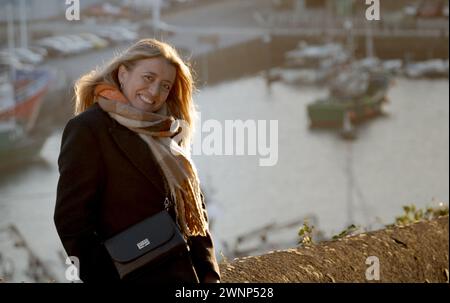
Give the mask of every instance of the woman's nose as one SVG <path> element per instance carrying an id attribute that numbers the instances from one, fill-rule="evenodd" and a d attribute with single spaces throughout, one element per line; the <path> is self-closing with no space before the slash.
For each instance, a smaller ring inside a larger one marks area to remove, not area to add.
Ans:
<path id="1" fill-rule="evenodd" d="M 148 87 L 148 91 L 151 96 L 151 97 L 155 97 L 159 96 L 159 86 L 156 84 L 152 84 Z"/>

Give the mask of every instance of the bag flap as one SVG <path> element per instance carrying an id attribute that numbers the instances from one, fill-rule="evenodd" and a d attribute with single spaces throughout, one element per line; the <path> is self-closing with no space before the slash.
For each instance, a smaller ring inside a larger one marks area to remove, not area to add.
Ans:
<path id="1" fill-rule="evenodd" d="M 105 241 L 105 246 L 113 260 L 120 262 L 129 262 L 158 247 L 169 241 L 174 237 L 176 230 L 175 224 L 167 211 L 161 211 L 161 212 L 144 220 L 121 232 L 115 236 Z"/>

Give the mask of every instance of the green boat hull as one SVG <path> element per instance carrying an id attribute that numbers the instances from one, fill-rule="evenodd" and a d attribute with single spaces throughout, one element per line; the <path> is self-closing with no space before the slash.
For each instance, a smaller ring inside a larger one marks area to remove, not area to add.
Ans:
<path id="1" fill-rule="evenodd" d="M 382 113 L 382 108 L 383 104 L 386 100 L 384 91 L 373 96 L 368 98 L 367 96 L 357 100 L 339 101 L 332 99 L 321 100 L 311 104 L 307 108 L 308 116 L 312 127 L 342 127 L 347 115 L 352 123 L 358 123 Z"/>
<path id="2" fill-rule="evenodd" d="M 372 73 L 366 91 L 362 96 L 358 97 L 343 96 L 343 94 L 336 93 L 336 96 L 332 94 L 327 99 L 318 100 L 307 106 L 307 113 L 312 127 L 334 127 L 338 128 L 347 127 L 349 122 L 355 124 L 364 121 L 369 118 L 376 116 L 382 113 L 383 103 L 387 102 L 386 95 L 391 82 L 391 75 L 384 73 Z"/>

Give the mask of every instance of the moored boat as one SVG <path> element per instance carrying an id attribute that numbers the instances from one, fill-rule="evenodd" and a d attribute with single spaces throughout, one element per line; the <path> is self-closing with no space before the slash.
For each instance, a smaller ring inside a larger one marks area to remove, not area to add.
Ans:
<path id="1" fill-rule="evenodd" d="M 24 93 L 27 100 L 35 100 L 32 102 L 27 102 L 27 107 L 23 107 L 23 111 L 16 110 L 15 88 L 7 73 L 0 74 L 0 112 L 4 114 L 0 117 L 0 169 L 13 166 L 23 162 L 31 160 L 39 156 L 40 151 L 47 139 L 47 134 L 42 134 L 32 133 L 33 127 L 38 116 L 40 103 L 42 99 L 41 83 L 31 80 L 27 85 L 33 85 L 33 87 L 25 86 L 27 89 Z M 15 113 L 21 113 L 19 116 Z M 29 93 L 34 91 L 34 94 Z"/>
<path id="2" fill-rule="evenodd" d="M 307 106 L 308 115 L 311 127 L 328 127 L 343 128 L 347 117 L 352 124 L 358 123 L 382 113 L 382 109 L 383 103 L 387 101 L 386 94 L 389 86 L 390 80 L 389 76 L 384 73 L 373 73 L 369 74 L 359 73 L 355 75 L 360 82 L 352 85 L 351 80 L 346 88 L 340 87 L 331 89 L 330 94 L 327 98 L 317 100 Z"/>
<path id="3" fill-rule="evenodd" d="M 50 79 L 50 74 L 47 70 L 41 69 L 36 69 L 32 70 L 16 70 L 16 78 L 13 83 L 14 87 L 14 102 L 9 106 L 0 107 L 0 120 L 5 119 L 14 118 L 20 122 L 26 122 L 31 120 L 33 114 L 43 101 L 44 96 L 48 90 Z"/>
<path id="4" fill-rule="evenodd" d="M 348 53 L 341 44 L 333 43 L 329 43 L 321 45 L 307 45 L 306 43 L 300 42 L 296 49 L 289 51 L 285 54 L 285 63 L 287 67 L 314 68 L 318 68 L 326 66 L 328 67 L 334 65 L 347 63 L 350 58 Z"/>

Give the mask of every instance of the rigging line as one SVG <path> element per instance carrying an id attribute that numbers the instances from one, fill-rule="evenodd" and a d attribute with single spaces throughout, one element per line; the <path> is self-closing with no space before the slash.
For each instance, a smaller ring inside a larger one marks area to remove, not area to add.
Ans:
<path id="1" fill-rule="evenodd" d="M 367 223 L 370 219 L 369 214 L 370 212 L 369 207 L 366 201 L 365 195 L 363 193 L 355 175 L 353 167 L 353 149 L 350 142 L 348 143 L 347 154 L 346 173 L 348 178 L 348 188 L 349 210 L 348 208 L 349 223 L 351 224 L 355 223 L 353 221 L 354 212 L 351 208 L 357 204 L 361 206 L 361 211 Z M 354 197 L 353 193 L 356 195 L 357 199 L 353 200 Z"/>
<path id="2" fill-rule="evenodd" d="M 368 203 L 367 203 L 364 195 L 357 181 L 355 181 L 354 184 L 355 192 L 356 194 L 359 198 L 360 205 L 362 206 L 362 212 L 366 220 L 366 222 L 369 222 L 370 219 L 369 214 L 372 212 L 370 212 Z"/>
<path id="3" fill-rule="evenodd" d="M 347 178 L 347 217 L 348 225 L 353 224 L 354 224 L 354 220 L 353 205 L 353 175 L 351 166 L 352 154 L 352 148 L 351 143 L 347 143 L 346 146 L 346 160 L 345 171 Z"/>

